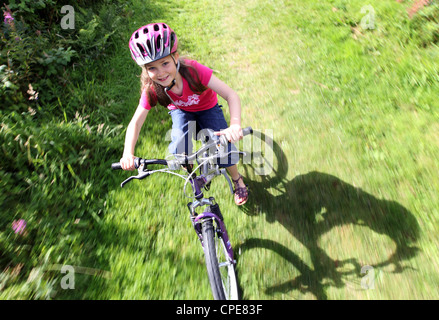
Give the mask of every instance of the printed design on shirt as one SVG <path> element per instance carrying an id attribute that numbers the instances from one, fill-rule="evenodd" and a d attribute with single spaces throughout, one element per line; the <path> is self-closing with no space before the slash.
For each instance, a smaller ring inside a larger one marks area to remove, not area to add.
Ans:
<path id="1" fill-rule="evenodd" d="M 199 96 L 200 95 L 194 94 L 190 96 L 188 96 L 187 102 L 180 100 L 174 101 L 174 104 L 179 107 L 186 107 L 194 105 L 199 104 L 200 101 Z"/>

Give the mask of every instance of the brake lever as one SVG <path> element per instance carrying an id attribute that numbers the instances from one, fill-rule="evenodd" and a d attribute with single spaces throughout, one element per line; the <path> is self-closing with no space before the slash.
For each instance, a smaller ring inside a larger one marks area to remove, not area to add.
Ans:
<path id="1" fill-rule="evenodd" d="M 226 169 L 221 169 L 220 172 L 226 179 L 229 185 L 232 196 L 234 194 L 234 190 L 232 184 L 228 175 L 226 172 Z"/>
<path id="2" fill-rule="evenodd" d="M 132 176 L 127 179 L 121 183 L 121 188 L 123 188 L 125 184 L 126 184 L 132 180 L 135 179 L 141 180 L 147 177 L 151 174 L 151 171 L 149 170 L 143 171 L 143 165 L 141 165 L 138 170 L 139 174 L 136 176 Z"/>

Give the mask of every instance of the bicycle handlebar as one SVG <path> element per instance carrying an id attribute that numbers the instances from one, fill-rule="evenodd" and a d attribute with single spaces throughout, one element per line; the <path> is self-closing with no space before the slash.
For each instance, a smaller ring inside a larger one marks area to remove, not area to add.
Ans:
<path id="1" fill-rule="evenodd" d="M 162 159 L 149 159 L 135 158 L 134 164 L 136 169 L 142 164 L 146 166 L 155 164 L 167 166 L 169 161 Z M 214 146 L 218 142 L 213 141 L 190 156 L 185 156 L 181 163 L 184 164 L 196 157 L 200 153 Z M 229 142 L 225 136 L 225 135 L 219 136 L 219 141 L 222 146 L 226 146 Z M 242 129 L 243 132 L 243 136 L 254 133 L 252 127 L 247 127 Z M 110 164 L 113 170 L 118 170 L 122 169 L 120 162 Z"/>
<path id="2" fill-rule="evenodd" d="M 163 165 L 167 166 L 168 164 L 166 160 L 160 159 L 149 159 L 135 158 L 134 162 L 136 170 L 140 165 L 151 165 L 156 164 Z M 120 162 L 116 162 L 118 163 L 113 163 L 112 162 L 111 167 L 113 170 L 117 170 L 122 169 Z"/>
<path id="3" fill-rule="evenodd" d="M 251 127 L 247 127 L 242 129 L 243 133 L 243 136 L 245 136 L 253 133 L 253 129 Z M 229 142 L 226 137 L 227 136 L 223 135 L 219 137 L 219 142 L 220 140 L 221 145 L 226 146 L 227 146 L 228 142 Z"/>

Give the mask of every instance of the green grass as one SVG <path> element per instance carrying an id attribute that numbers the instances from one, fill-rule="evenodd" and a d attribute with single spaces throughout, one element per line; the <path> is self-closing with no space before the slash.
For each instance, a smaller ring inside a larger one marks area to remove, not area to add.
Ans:
<path id="1" fill-rule="evenodd" d="M 243 105 L 243 126 L 250 125 L 264 133 L 272 129 L 275 143 L 275 170 L 268 176 L 257 176 L 250 164 L 243 168 L 252 190 L 251 202 L 242 210 L 235 207 L 224 183 L 218 180 L 214 194 L 220 201 L 235 247 L 240 251 L 238 269 L 244 299 L 418 299 L 438 297 L 436 267 L 438 255 L 437 228 L 438 224 L 437 171 L 438 146 L 437 135 L 437 104 L 433 95 L 437 88 L 437 47 L 418 48 L 405 34 L 408 28 L 405 7 L 393 2 L 374 2 L 376 30 L 362 30 L 360 26 L 362 2 L 302 2 L 274 3 L 223 1 L 186 1 L 183 6 L 171 6 L 165 20 L 177 31 L 184 52 L 217 70 L 217 74 L 240 94 Z M 132 193 L 139 187 L 134 184 L 118 195 L 118 205 L 125 208 L 125 214 L 159 230 L 147 249 L 148 260 L 139 262 L 137 253 L 130 259 L 118 259 L 117 265 L 133 266 L 146 288 L 156 288 L 151 292 L 137 293 L 136 297 L 147 298 L 210 299 L 206 282 L 199 283 L 195 276 L 203 273 L 203 262 L 190 228 L 180 190 L 168 177 L 153 177 L 141 184 L 143 192 Z M 164 133 L 169 122 L 163 111 L 149 117 L 137 154 L 149 156 L 162 156 L 167 143 L 150 137 L 149 132 Z M 361 288 L 361 266 L 373 265 L 376 279 L 374 291 Z M 362 33 L 354 37 L 354 26 Z M 146 203 L 141 211 L 138 203 Z M 158 262 L 162 268 L 153 267 Z M 159 126 L 165 120 L 166 127 Z"/>
<path id="2" fill-rule="evenodd" d="M 438 87 L 439 48 L 417 24 L 422 22 L 421 18 L 408 19 L 406 8 L 411 4 L 392 1 L 369 1 L 375 12 L 374 28 L 366 30 L 361 27 L 363 1 L 273 1 L 165 1 L 153 11 L 141 10 L 142 2 L 137 0 L 127 23 L 127 40 L 131 31 L 151 21 L 165 21 L 178 33 L 181 52 L 216 70 L 216 75 L 237 91 L 241 98 L 243 126 L 251 126 L 266 135 L 273 135 L 272 160 L 268 146 L 262 150 L 273 168 L 269 175 L 260 175 L 259 159 L 240 167 L 251 189 L 251 198 L 243 208 L 236 207 L 224 180 L 215 180 L 211 194 L 216 197 L 221 207 L 238 260 L 237 270 L 244 299 L 438 299 L 439 223 L 439 164 Z M 130 175 L 124 172 L 109 172 L 105 207 L 99 221 L 80 239 L 84 248 L 76 260 L 81 266 L 109 272 L 109 277 L 77 273 L 75 290 L 61 290 L 57 281 L 52 285 L 57 292 L 53 297 L 65 299 L 211 299 L 201 248 L 191 226 L 182 189 L 183 181 L 171 176 L 155 175 L 143 181 L 135 181 L 120 190 L 117 183 Z M 131 60 L 127 48 L 120 48 L 108 62 L 113 68 L 106 81 L 108 94 L 126 98 L 121 106 L 124 110 L 120 123 L 126 127 L 137 105 L 139 86 L 137 75 L 140 71 Z M 164 137 L 172 122 L 165 110 L 160 107 L 149 113 L 136 149 L 137 156 L 156 158 L 165 157 L 168 143 Z M 361 284 L 366 274 L 360 272 L 365 265 L 374 267 L 374 289 L 364 289 Z M 437 3 L 422 12 L 437 11 Z M 74 264 L 66 258 L 58 264 Z"/>

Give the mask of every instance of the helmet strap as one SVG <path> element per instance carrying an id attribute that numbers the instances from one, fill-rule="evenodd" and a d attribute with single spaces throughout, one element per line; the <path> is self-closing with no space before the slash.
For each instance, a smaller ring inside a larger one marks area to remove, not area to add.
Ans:
<path id="1" fill-rule="evenodd" d="M 169 86 L 165 88 L 165 92 L 167 95 L 167 91 L 171 90 L 172 88 L 176 83 L 176 79 L 173 79 L 173 80 L 170 86 Z M 180 62 L 178 59 L 177 63 L 176 63 L 173 55 L 171 55 L 172 58 L 176 66 L 177 72 L 179 72 L 180 66 Z"/>
<path id="2" fill-rule="evenodd" d="M 180 60 L 176 60 L 178 61 L 176 63 L 175 60 L 174 55 L 171 54 L 171 56 L 176 66 L 177 72 L 179 72 L 180 66 Z"/>
<path id="3" fill-rule="evenodd" d="M 176 84 L 176 80 L 174 80 L 176 79 L 172 80 L 172 82 L 170 86 L 164 88 L 165 93 L 168 97 L 170 99 L 171 103 L 175 105 L 175 103 L 171 97 L 169 96 L 168 91 Z"/>
<path id="4" fill-rule="evenodd" d="M 165 88 L 165 91 L 168 91 L 172 89 L 172 88 L 176 83 L 176 79 L 173 79 L 171 84 Z"/>

